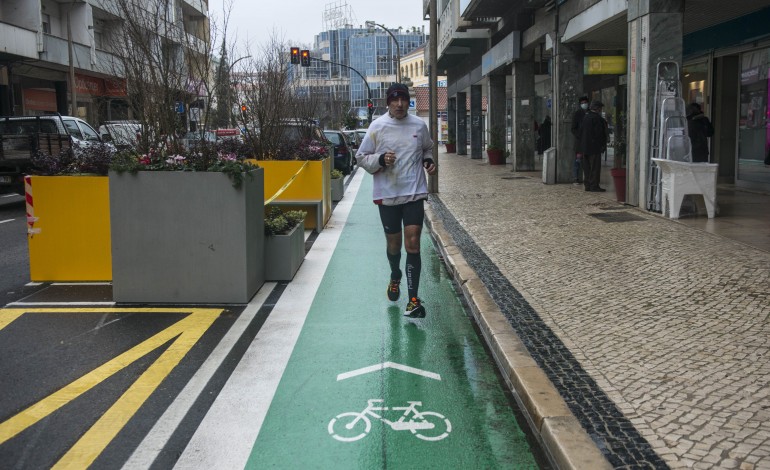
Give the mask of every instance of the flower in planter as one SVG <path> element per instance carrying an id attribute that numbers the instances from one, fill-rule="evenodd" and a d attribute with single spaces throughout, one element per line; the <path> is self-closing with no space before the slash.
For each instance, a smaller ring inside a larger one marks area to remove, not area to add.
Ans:
<path id="1" fill-rule="evenodd" d="M 186 150 L 177 146 L 163 144 L 151 147 L 147 152 L 141 153 L 133 149 L 117 152 L 109 168 L 118 172 L 157 171 L 202 171 L 226 173 L 233 181 L 233 187 L 240 187 L 243 173 L 247 173 L 255 167 L 252 163 L 244 160 L 250 157 L 250 146 L 231 141 L 223 141 L 214 143 L 204 142 L 197 145 L 191 150 Z"/>
<path id="2" fill-rule="evenodd" d="M 267 210 L 264 226 L 266 235 L 283 235 L 287 234 L 295 227 L 299 224 L 304 222 L 307 212 L 299 210 L 289 211 L 284 212 L 279 208 L 271 205 Z"/>
<path id="3" fill-rule="evenodd" d="M 279 146 L 277 153 L 269 158 L 275 160 L 304 160 L 319 161 L 329 156 L 329 148 L 322 142 L 314 140 L 304 140 L 299 142 L 285 141 Z"/>
<path id="4" fill-rule="evenodd" d="M 344 176 L 342 172 L 340 170 L 336 169 L 332 169 L 331 172 L 331 179 L 338 179 L 343 177 Z"/>
<path id="5" fill-rule="evenodd" d="M 31 173 L 44 176 L 87 174 L 105 176 L 107 173 L 115 152 L 114 146 L 100 143 L 92 143 L 92 144 L 67 148 L 54 155 L 38 150 L 30 159 L 32 164 Z"/>

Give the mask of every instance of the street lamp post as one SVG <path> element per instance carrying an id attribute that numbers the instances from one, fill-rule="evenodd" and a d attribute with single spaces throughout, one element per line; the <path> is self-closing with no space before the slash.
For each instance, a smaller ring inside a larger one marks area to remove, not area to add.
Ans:
<path id="1" fill-rule="evenodd" d="M 227 101 L 226 105 L 228 109 L 228 127 L 232 127 L 233 117 L 231 97 L 232 90 L 232 86 L 228 86 L 227 91 Z M 228 80 L 228 85 L 235 83 L 232 79 L 233 68 L 239 61 L 252 57 L 248 55 L 237 59 L 229 65 L 228 70 L 227 76 Z"/>
<path id="2" fill-rule="evenodd" d="M 401 59 L 400 46 L 398 41 L 394 34 L 387 28 L 385 26 L 376 23 L 372 21 L 366 21 L 365 24 L 367 28 L 371 29 L 375 26 L 379 27 L 386 31 L 390 35 L 394 42 L 396 46 L 397 56 L 397 81 L 401 84 L 401 80 L 400 59 Z"/>

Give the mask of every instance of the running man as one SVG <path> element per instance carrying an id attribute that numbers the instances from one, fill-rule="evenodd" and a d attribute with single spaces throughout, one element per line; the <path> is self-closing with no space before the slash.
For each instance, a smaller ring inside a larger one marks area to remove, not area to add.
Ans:
<path id="1" fill-rule="evenodd" d="M 402 238 L 407 253 L 405 269 L 407 279 L 408 301 L 404 315 L 412 317 L 424 317 L 426 312 L 418 293 L 421 268 L 420 240 L 424 216 L 424 202 L 428 195 L 425 171 L 430 175 L 434 175 L 437 169 L 431 157 L 433 144 L 426 125 L 422 119 L 408 114 L 410 97 L 408 87 L 396 82 L 388 88 L 386 96 L 388 112 L 372 122 L 357 152 L 358 165 L 373 175 L 373 200 L 378 207 L 386 238 L 386 254 L 391 271 L 387 292 L 388 300 L 397 301 L 400 295 Z"/>

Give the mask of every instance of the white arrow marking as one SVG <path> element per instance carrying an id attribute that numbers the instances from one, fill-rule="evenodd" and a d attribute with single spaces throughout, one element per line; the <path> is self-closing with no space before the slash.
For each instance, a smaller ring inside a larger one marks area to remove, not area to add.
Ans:
<path id="1" fill-rule="evenodd" d="M 352 371 L 340 374 L 337 377 L 337 381 L 339 381 L 376 371 L 388 368 L 392 368 L 440 381 L 441 377 L 439 374 L 392 362 L 384 362 L 386 363 L 377 364 Z"/>

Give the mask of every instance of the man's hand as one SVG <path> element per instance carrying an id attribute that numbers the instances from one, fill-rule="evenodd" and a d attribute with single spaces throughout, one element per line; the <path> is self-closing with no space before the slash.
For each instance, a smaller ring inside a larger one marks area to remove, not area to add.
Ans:
<path id="1" fill-rule="evenodd" d="M 394 152 L 390 151 L 389 151 L 382 154 L 381 154 L 379 162 L 381 166 L 387 167 L 395 165 L 396 157 Z"/>
<path id="2" fill-rule="evenodd" d="M 423 160 L 423 165 L 427 172 L 431 176 L 436 174 L 437 170 L 436 166 L 433 160 L 429 158 L 427 158 Z"/>

